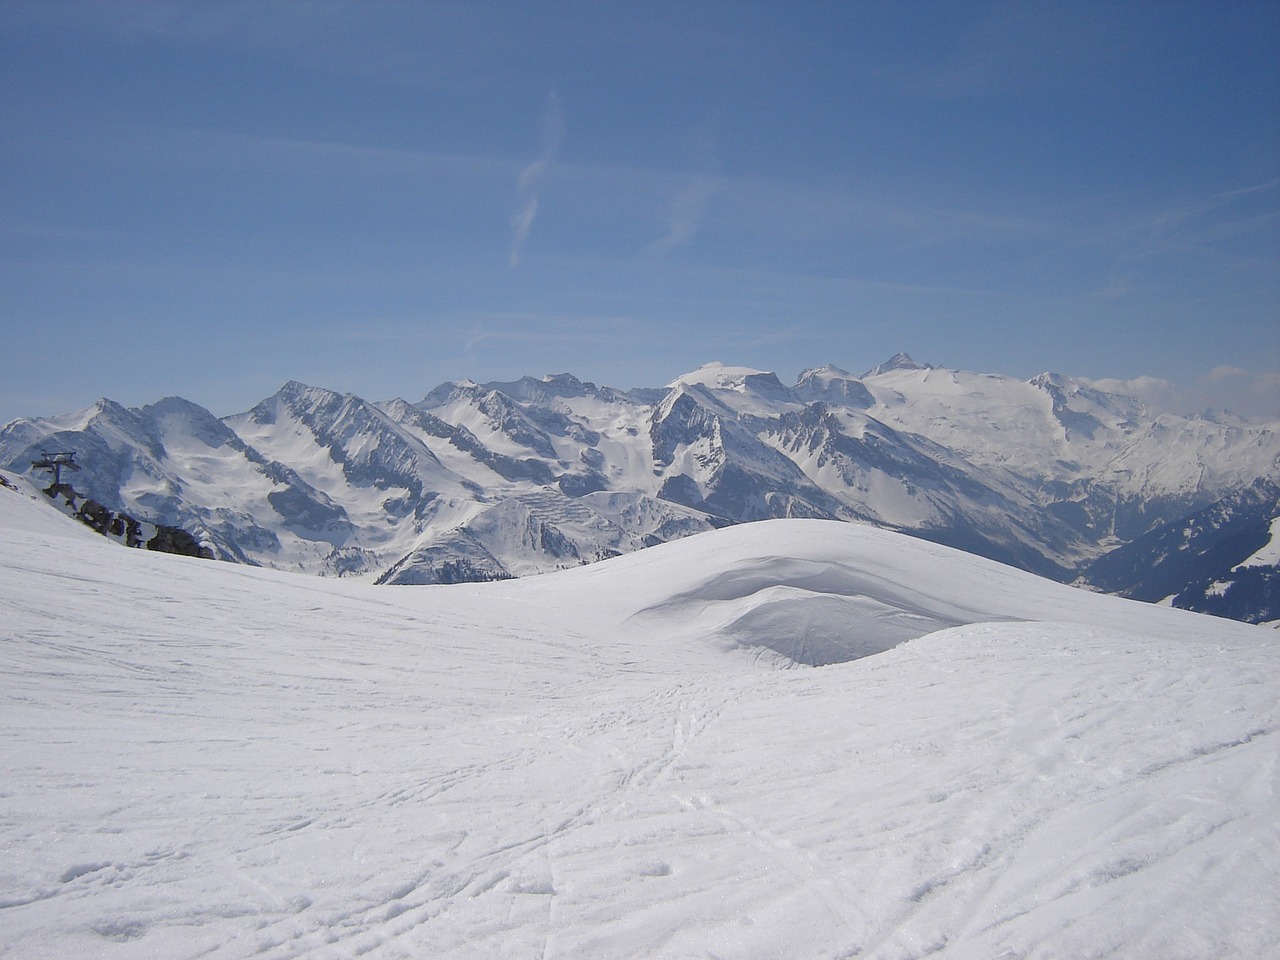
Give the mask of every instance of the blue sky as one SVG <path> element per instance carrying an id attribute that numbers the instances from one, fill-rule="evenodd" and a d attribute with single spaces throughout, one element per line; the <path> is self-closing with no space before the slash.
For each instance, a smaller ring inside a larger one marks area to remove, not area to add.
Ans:
<path id="1" fill-rule="evenodd" d="M 375 399 L 418 399 L 443 379 L 504 379 L 562 371 L 614 386 L 660 385 L 710 359 L 774 370 L 788 383 L 805 367 L 832 363 L 858 373 L 900 350 L 943 366 L 1028 377 L 1043 370 L 1122 381 L 1176 406 L 1219 405 L 1280 416 L 1280 3 L 791 2 L 787 3 L 186 2 L 182 0 L 3 0 L 0 9 L 0 420 L 69 411 L 104 395 L 133 406 L 178 393 L 222 415 L 244 410 L 292 378 Z"/>

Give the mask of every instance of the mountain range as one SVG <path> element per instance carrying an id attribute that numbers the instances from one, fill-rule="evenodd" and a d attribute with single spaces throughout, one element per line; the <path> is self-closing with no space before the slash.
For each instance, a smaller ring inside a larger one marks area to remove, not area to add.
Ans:
<path id="1" fill-rule="evenodd" d="M 1133 398 L 1101 390 L 1089 381 L 1046 372 L 1027 381 L 920 364 L 902 353 L 858 377 L 831 365 L 807 370 L 789 387 L 769 372 L 712 363 L 656 389 L 615 390 L 563 374 L 505 382 L 447 381 L 416 401 L 375 401 L 292 381 L 244 413 L 222 418 L 176 396 L 135 409 L 104 399 L 75 414 L 12 421 L 0 431 L 0 466 L 24 473 L 43 451 L 74 450 L 83 469 L 73 477 L 77 490 L 109 508 L 186 529 L 219 559 L 332 576 L 354 575 L 396 585 L 493 580 L 571 567 L 732 524 L 775 518 L 819 518 L 872 524 L 995 559 L 1057 580 L 1258 622 L 1280 619 L 1276 562 L 1280 426 L 1216 414 L 1188 417 L 1155 413 Z"/>

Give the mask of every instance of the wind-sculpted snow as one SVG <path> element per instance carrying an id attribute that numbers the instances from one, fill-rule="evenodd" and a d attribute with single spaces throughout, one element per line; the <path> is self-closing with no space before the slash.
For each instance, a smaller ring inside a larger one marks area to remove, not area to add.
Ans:
<path id="1" fill-rule="evenodd" d="M 11 479 L 0 492 L 0 634 L 6 661 L 0 732 L 0 956 L 29 958 L 562 957 L 566 958 L 1269 957 L 1280 951 L 1277 804 L 1280 655 L 1272 631 L 1072 590 L 943 548 L 860 525 L 781 520 L 729 528 L 563 573 L 498 583 L 397 590 L 124 550 L 55 512 Z M 848 653 L 885 652 L 817 669 L 767 669 L 795 663 L 759 641 L 800 637 L 811 622 Z"/>

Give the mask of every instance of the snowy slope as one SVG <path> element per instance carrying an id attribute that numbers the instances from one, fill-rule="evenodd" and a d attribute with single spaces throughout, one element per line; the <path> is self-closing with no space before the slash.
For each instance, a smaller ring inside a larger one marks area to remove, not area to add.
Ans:
<path id="1" fill-rule="evenodd" d="M 980 466 L 1006 468 L 1037 483 L 1043 503 L 1086 530 L 1127 540 L 1189 513 L 1258 478 L 1280 474 L 1280 433 L 1275 424 L 1244 423 L 1228 416 L 1191 418 L 1151 413 L 1133 398 L 1101 391 L 1085 380 L 1046 372 L 1027 381 L 919 365 L 902 355 L 866 374 L 861 382 L 875 398 L 867 413 L 896 428 L 925 436 Z"/>
<path id="2" fill-rule="evenodd" d="M 1190 516 L 1137 539 L 1104 556 L 1084 572 L 1091 584 L 1134 599 L 1162 601 L 1167 598 L 1176 606 L 1254 623 L 1280 623 L 1280 556 L 1275 535 L 1280 526 L 1280 484 L 1264 478 Z"/>
<path id="3" fill-rule="evenodd" d="M 1199 581 L 1202 587 L 1228 577 L 1236 567 L 1266 566 L 1264 558 L 1277 552 L 1270 546 L 1276 521 L 1280 514 L 1280 484 L 1265 478 L 1195 514 L 1139 538 L 1099 559 L 1085 571 L 1090 583 L 1109 591 L 1142 600 L 1155 601 L 1180 593 Z M 1275 619 L 1278 609 L 1268 619 Z"/>
<path id="4" fill-rule="evenodd" d="M 779 520 L 708 533 L 582 569 L 503 583 L 399 590 L 125 550 L 93 535 L 24 494 L 0 486 L 0 637 L 6 660 L 0 727 L 0 957 L 794 957 L 1265 957 L 1280 951 L 1276 770 L 1280 767 L 1280 651 L 1272 631 L 1075 591 L 941 547 L 854 524 Z M 816 669 L 775 670 L 788 652 L 864 653 L 914 637 L 881 653 Z"/>
<path id="5" fill-rule="evenodd" d="M 1240 565 L 1245 567 L 1260 566 L 1273 566 L 1280 565 L 1280 515 L 1268 523 L 1268 538 L 1266 543 Z"/>

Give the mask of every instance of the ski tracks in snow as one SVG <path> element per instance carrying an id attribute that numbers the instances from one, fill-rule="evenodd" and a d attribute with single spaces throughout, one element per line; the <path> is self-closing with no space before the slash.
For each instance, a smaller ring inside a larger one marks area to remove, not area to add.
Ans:
<path id="1" fill-rule="evenodd" d="M 622 883 L 659 884 L 671 875 L 670 836 L 689 815 L 688 798 L 673 790 L 687 756 L 720 715 L 766 679 L 762 673 L 733 674 L 645 684 L 641 693 L 602 680 L 595 693 L 581 689 L 574 701 L 545 702 L 539 714 L 480 717 L 445 735 L 454 741 L 447 756 L 468 757 L 467 763 L 425 769 L 360 801 L 334 796 L 335 812 L 283 821 L 274 826 L 275 838 L 258 837 L 228 858 L 228 876 L 266 901 L 259 946 L 252 955 L 277 960 L 343 950 L 333 955 L 413 955 L 423 950 L 450 956 L 574 956 L 584 914 L 597 918 L 611 907 L 599 894 Z M 400 836 L 404 845 L 402 879 L 368 876 L 353 885 L 365 895 L 346 905 L 328 904 L 323 896 L 308 899 L 262 882 L 270 863 L 253 865 L 271 845 L 281 844 L 277 862 L 304 858 L 296 849 L 311 843 L 356 861 L 394 862 L 396 856 L 369 837 L 376 822 Z M 359 831 L 376 849 L 346 851 L 342 834 Z M 704 829 L 725 834 L 731 828 L 714 815 Z M 655 890 L 655 902 L 670 901 L 688 893 L 681 887 L 668 896 Z M 370 778 L 385 783 L 397 779 L 392 771 Z"/>
<path id="2" fill-rule="evenodd" d="M 68 582 L 61 558 L 20 544 L 0 586 L 0 637 L 9 663 L 0 715 L 5 777 L 0 790 L 0 957 L 402 959 L 407 958 L 854 958 L 1114 956 L 1151 958 L 1276 955 L 1280 693 L 1273 636 L 1253 628 L 1223 627 L 1223 645 L 1205 640 L 1206 622 L 1125 607 L 1115 629 L 1040 623 L 977 624 L 932 634 L 872 658 L 813 670 L 769 671 L 690 633 L 682 613 L 624 629 L 588 622 L 555 580 L 466 591 L 383 592 L 88 546 L 78 562 L 92 577 Z M 1137 636 L 1136 623 L 1170 625 L 1170 637 Z"/>

